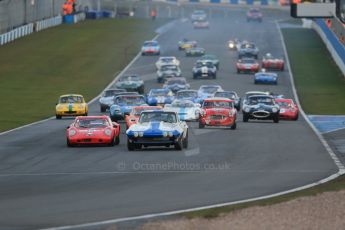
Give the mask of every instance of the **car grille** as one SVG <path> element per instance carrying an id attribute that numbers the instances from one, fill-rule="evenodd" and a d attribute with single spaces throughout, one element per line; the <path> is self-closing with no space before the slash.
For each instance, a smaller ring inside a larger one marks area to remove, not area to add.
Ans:
<path id="1" fill-rule="evenodd" d="M 264 111 L 256 111 L 252 113 L 253 116 L 259 118 L 265 118 L 270 116 L 270 112 Z"/>
<path id="2" fill-rule="evenodd" d="M 169 137 L 140 137 L 136 139 L 136 142 L 143 143 L 161 143 L 170 142 L 171 140 L 171 138 Z"/>
<path id="3" fill-rule="evenodd" d="M 63 113 L 68 114 L 74 114 L 78 112 L 74 111 L 66 111 Z"/>
<path id="4" fill-rule="evenodd" d="M 225 116 L 221 115 L 211 115 L 210 118 L 212 120 L 221 120 L 225 118 Z"/>

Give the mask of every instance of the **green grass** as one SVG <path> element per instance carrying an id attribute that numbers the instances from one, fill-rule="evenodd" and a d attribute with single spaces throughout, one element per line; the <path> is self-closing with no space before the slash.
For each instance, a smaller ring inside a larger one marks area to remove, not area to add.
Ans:
<path id="1" fill-rule="evenodd" d="M 34 34 L 18 40 L 10 44 L 0 47 L 0 132 L 55 115 L 55 104 L 60 95 L 66 93 L 82 93 L 88 101 L 98 94 L 113 78 L 115 73 L 123 69 L 126 65 L 138 52 L 143 41 L 154 37 L 154 30 L 164 22 L 138 19 L 123 19 L 87 21 L 73 25 L 64 25 Z"/>
<path id="2" fill-rule="evenodd" d="M 226 206 L 218 208 L 209 209 L 198 211 L 185 213 L 181 216 L 188 218 L 214 218 L 218 216 L 223 213 L 227 213 L 255 206 L 265 206 L 272 205 L 284 202 L 295 199 L 299 197 L 312 196 L 325 192 L 332 191 L 337 191 L 345 189 L 345 176 L 341 176 L 336 179 L 326 183 L 307 189 L 276 197 L 267 199 L 240 204 L 236 205 Z"/>
<path id="3" fill-rule="evenodd" d="M 329 114 L 340 115 L 345 114 L 345 108 L 344 104 L 345 98 L 345 78 L 332 58 L 326 47 L 319 36 L 314 30 L 285 28 L 282 30 L 286 44 L 292 70 L 299 98 L 304 110 L 307 114 Z"/>

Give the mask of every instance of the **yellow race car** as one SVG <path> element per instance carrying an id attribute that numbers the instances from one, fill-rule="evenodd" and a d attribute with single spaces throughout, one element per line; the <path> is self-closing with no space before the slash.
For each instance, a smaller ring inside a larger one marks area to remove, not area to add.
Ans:
<path id="1" fill-rule="evenodd" d="M 56 119 L 61 119 L 62 116 L 87 116 L 88 114 L 88 106 L 84 99 L 82 95 L 74 94 L 67 94 L 69 95 L 64 95 L 60 96 L 58 103 L 56 105 Z"/>
<path id="2" fill-rule="evenodd" d="M 186 39 L 184 39 L 178 42 L 178 49 L 180 50 L 184 50 L 190 48 L 195 48 L 197 46 L 197 42 L 195 41 L 190 40 Z"/>

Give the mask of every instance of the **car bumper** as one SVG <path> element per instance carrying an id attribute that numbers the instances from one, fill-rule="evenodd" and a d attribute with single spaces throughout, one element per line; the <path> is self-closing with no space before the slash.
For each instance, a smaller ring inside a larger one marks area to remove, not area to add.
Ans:
<path id="1" fill-rule="evenodd" d="M 143 145 L 150 146 L 160 146 L 173 145 L 178 142 L 179 138 L 171 137 L 128 137 L 128 140 L 130 143 Z"/>
<path id="2" fill-rule="evenodd" d="M 107 137 L 109 136 L 103 137 L 99 137 L 93 136 L 95 137 L 69 137 L 68 140 L 70 144 L 75 145 L 94 145 L 105 144 L 109 144 L 112 142 L 113 138 L 114 137 Z"/>
<path id="3" fill-rule="evenodd" d="M 56 115 L 63 116 L 77 116 L 84 115 L 86 113 L 85 110 L 76 110 L 72 111 L 56 111 Z"/>
<path id="4" fill-rule="evenodd" d="M 235 122 L 235 118 L 233 117 L 226 117 L 222 119 L 212 119 L 209 117 L 203 117 L 198 121 L 204 125 L 211 126 L 230 126 L 234 124 Z"/>

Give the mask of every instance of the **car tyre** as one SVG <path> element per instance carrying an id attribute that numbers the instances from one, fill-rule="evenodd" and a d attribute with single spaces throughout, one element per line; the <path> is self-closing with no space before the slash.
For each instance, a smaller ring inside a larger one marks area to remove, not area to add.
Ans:
<path id="1" fill-rule="evenodd" d="M 183 144 L 183 148 L 187 149 L 188 147 L 188 130 L 185 138 L 184 137 Z"/>
<path id="2" fill-rule="evenodd" d="M 181 151 L 183 147 L 183 142 L 182 137 L 174 144 L 175 150 L 177 150 Z"/>
<path id="3" fill-rule="evenodd" d="M 60 115 L 56 115 L 56 119 L 61 119 L 63 117 Z"/>
<path id="4" fill-rule="evenodd" d="M 243 122 L 248 122 L 249 118 L 247 114 L 245 113 L 243 113 Z"/>
<path id="5" fill-rule="evenodd" d="M 74 147 L 74 145 L 70 143 L 69 139 L 67 138 L 66 144 L 67 142 L 67 147 Z"/>
<path id="6" fill-rule="evenodd" d="M 233 125 L 229 128 L 231 128 L 231 130 L 235 130 L 237 127 L 237 125 L 236 120 Z"/>
<path id="7" fill-rule="evenodd" d="M 206 126 L 199 120 L 199 128 L 202 129 Z"/>
<path id="8" fill-rule="evenodd" d="M 106 112 L 106 108 L 102 106 L 100 108 L 100 112 L 103 112 L 101 113 Z"/>
<path id="9" fill-rule="evenodd" d="M 135 146 L 132 142 L 131 144 L 128 138 L 127 141 L 127 147 L 128 151 L 134 151 L 135 150 Z"/>
<path id="10" fill-rule="evenodd" d="M 273 118 L 273 122 L 275 123 L 279 123 L 279 113 L 277 116 L 276 114 Z"/>
<path id="11" fill-rule="evenodd" d="M 120 141 L 120 136 L 119 135 L 115 137 L 115 140 L 114 145 L 119 145 Z"/>

